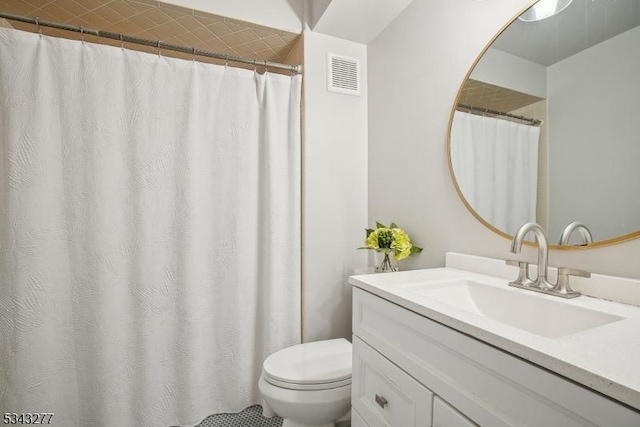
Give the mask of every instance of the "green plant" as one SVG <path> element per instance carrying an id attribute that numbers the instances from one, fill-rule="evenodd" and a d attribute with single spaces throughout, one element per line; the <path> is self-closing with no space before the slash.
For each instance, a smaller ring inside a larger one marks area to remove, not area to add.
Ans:
<path id="1" fill-rule="evenodd" d="M 422 252 L 423 248 L 413 245 L 409 236 L 406 232 L 393 223 L 388 227 L 376 221 L 376 229 L 366 229 L 366 233 L 365 246 L 357 249 L 366 249 L 384 253 L 387 255 L 392 254 L 396 260 L 401 260 L 413 254 Z"/>

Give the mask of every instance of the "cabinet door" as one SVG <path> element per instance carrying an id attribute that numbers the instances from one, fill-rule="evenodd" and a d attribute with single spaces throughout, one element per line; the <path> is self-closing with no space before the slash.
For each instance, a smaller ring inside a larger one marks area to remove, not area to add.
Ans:
<path id="1" fill-rule="evenodd" d="M 352 405 L 362 417 L 368 426 L 375 427 L 381 426 L 390 427 L 431 427 L 431 421 L 432 393 L 426 388 L 354 335 L 353 343 Z"/>
<path id="2" fill-rule="evenodd" d="M 355 409 L 352 409 L 351 414 L 351 427 L 369 427 Z"/>
<path id="3" fill-rule="evenodd" d="M 433 427 L 477 427 L 479 425 L 470 420 L 437 396 L 435 396 L 433 403 Z"/>

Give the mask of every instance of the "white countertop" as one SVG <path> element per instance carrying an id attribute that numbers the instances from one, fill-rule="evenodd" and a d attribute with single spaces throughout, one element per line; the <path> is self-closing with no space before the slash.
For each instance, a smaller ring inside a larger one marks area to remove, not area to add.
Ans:
<path id="1" fill-rule="evenodd" d="M 640 307 L 583 296 L 569 300 L 509 287 L 507 279 L 463 270 L 456 268 L 441 268 L 389 273 L 351 276 L 349 282 L 357 287 L 381 297 L 417 313 L 531 362 L 628 405 L 640 411 Z M 411 291 L 412 284 L 443 280 L 466 279 L 528 295 L 534 298 L 550 299 L 565 304 L 619 316 L 625 319 L 557 338 L 547 338 L 453 306 Z"/>

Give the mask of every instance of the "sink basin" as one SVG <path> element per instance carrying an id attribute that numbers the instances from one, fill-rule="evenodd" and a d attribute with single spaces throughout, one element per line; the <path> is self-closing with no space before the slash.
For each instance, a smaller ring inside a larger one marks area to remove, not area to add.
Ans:
<path id="1" fill-rule="evenodd" d="M 492 319 L 537 335 L 549 338 L 557 338 L 583 331 L 621 320 L 622 317 L 549 299 L 533 293 L 509 288 L 503 289 L 471 280 L 461 279 L 434 283 L 404 285 L 405 289 L 461 310 Z"/>

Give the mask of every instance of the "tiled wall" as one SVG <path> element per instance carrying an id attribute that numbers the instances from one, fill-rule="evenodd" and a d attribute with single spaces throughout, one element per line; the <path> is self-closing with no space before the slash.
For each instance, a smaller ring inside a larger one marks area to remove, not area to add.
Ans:
<path id="1" fill-rule="evenodd" d="M 198 49 L 277 62 L 283 62 L 300 36 L 300 34 L 280 30 L 152 0 L 3 0 L 0 4 L 0 12 L 33 17 L 37 17 L 41 20 L 56 22 L 116 33 Z M 75 39 L 80 39 L 81 34 L 43 27 L 42 30 L 45 35 Z M 92 42 L 120 46 L 120 41 L 85 35 L 84 40 Z M 36 26 L 9 20 L 10 25 L 14 28 L 34 32 L 39 30 Z M 156 53 L 159 49 L 150 47 L 124 43 L 126 48 Z M 190 55 L 164 50 L 162 55 L 191 59 Z M 198 58 L 203 61 L 221 63 L 221 61 L 207 58 Z"/>
<path id="2" fill-rule="evenodd" d="M 465 83 L 460 96 L 459 103 L 506 112 L 510 112 L 532 104 L 541 101 L 541 98 L 502 87 L 470 79 Z"/>

